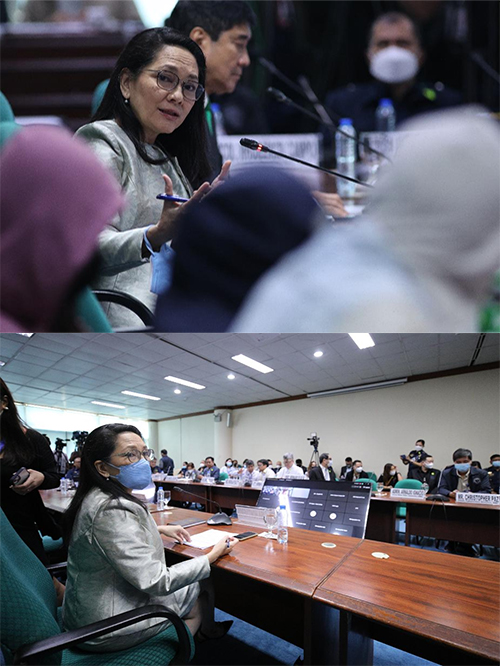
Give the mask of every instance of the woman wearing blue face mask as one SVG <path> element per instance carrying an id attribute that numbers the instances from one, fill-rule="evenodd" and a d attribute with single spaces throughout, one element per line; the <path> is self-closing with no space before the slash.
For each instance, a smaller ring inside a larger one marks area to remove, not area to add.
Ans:
<path id="1" fill-rule="evenodd" d="M 183 541 L 191 541 L 188 531 L 178 526 L 157 526 L 144 505 L 131 491 L 145 489 L 151 483 L 151 469 L 147 458 L 149 453 L 138 429 L 130 425 L 111 424 L 95 429 L 87 438 L 82 455 L 79 488 L 65 515 L 68 549 L 68 577 L 63 609 L 64 629 L 74 629 L 153 602 L 166 605 L 183 618 L 194 636 L 199 630 L 202 639 L 223 635 L 229 627 L 224 623 L 214 623 L 213 616 L 212 595 L 208 586 L 197 583 L 210 576 L 210 564 L 220 556 L 230 552 L 236 540 L 222 540 L 207 554 L 168 568 L 165 563 L 161 534 Z M 128 648 L 144 641 L 161 632 L 169 623 L 155 618 L 89 641 L 78 647 L 96 652 L 105 652 Z"/>

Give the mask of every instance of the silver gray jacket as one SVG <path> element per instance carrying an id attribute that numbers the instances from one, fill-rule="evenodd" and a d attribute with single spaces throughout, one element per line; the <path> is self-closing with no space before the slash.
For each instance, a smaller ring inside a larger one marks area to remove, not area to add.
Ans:
<path id="1" fill-rule="evenodd" d="M 115 499 L 95 487 L 86 497 L 75 520 L 68 552 L 67 582 L 63 608 L 63 622 L 65 629 L 74 629 L 147 604 L 158 603 L 167 606 L 182 616 L 187 614 L 197 599 L 199 591 L 198 581 L 208 577 L 210 573 L 209 558 L 205 555 L 169 567 L 165 565 L 164 546 L 152 516 L 137 504 L 126 499 Z M 82 647 L 92 651 L 113 651 L 137 644 L 155 635 L 169 625 L 165 620 L 151 619 L 88 642 Z"/>
<path id="2" fill-rule="evenodd" d="M 87 124 L 78 130 L 77 135 L 88 143 L 97 156 L 111 171 L 122 188 L 127 200 L 127 207 L 111 220 L 107 228 L 100 234 L 99 247 L 103 262 L 102 272 L 92 286 L 99 289 L 110 289 L 127 293 L 137 298 L 153 311 L 156 303 L 156 295 L 150 291 L 152 272 L 150 259 L 141 257 L 144 229 L 160 220 L 163 203 L 155 197 L 166 190 L 162 175 L 166 174 L 172 179 L 174 195 L 189 198 L 193 192 L 175 157 L 160 165 L 147 164 L 139 155 L 133 143 L 113 119 Z M 124 313 L 123 309 L 108 305 L 105 311 L 113 327 L 133 327 L 139 325 L 139 319 L 132 313 Z M 144 145 L 148 154 L 157 159 L 166 157 L 164 152 L 156 146 Z"/>

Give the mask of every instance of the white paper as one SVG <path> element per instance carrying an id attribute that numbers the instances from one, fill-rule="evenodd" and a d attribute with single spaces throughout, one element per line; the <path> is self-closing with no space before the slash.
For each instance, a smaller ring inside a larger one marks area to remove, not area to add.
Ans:
<path id="1" fill-rule="evenodd" d="M 202 549 L 210 548 L 224 538 L 232 537 L 234 533 L 214 529 L 210 529 L 191 536 L 191 542 L 185 542 L 185 544 L 195 548 Z"/>

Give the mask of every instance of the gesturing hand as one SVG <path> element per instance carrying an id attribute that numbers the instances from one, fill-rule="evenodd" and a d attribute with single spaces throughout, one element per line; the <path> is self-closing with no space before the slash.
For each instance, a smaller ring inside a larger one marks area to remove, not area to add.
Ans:
<path id="1" fill-rule="evenodd" d="M 168 537 L 173 538 L 177 540 L 182 543 L 191 541 L 191 537 L 189 533 L 186 529 L 181 526 L 177 525 L 160 525 L 157 530 L 162 534 Z"/>

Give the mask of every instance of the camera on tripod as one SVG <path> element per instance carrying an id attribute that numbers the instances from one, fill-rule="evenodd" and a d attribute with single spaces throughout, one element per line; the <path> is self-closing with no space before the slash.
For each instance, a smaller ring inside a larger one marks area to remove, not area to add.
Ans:
<path id="1" fill-rule="evenodd" d="M 82 449 L 88 436 L 88 431 L 74 431 L 72 435 L 71 439 L 76 441 L 76 447 L 79 451 L 80 450 Z"/>
<path id="2" fill-rule="evenodd" d="M 307 438 L 307 439 L 310 443 L 311 446 L 313 446 L 315 451 L 319 450 L 318 449 L 319 443 L 319 439 L 320 439 L 317 435 L 317 433 L 311 433 L 311 437 Z"/>
<path id="3" fill-rule="evenodd" d="M 55 441 L 55 448 L 56 452 L 62 452 L 64 447 L 66 446 L 66 442 L 71 440 L 66 439 L 62 439 L 58 437 Z"/>

